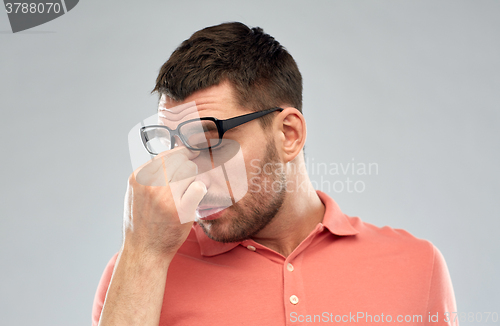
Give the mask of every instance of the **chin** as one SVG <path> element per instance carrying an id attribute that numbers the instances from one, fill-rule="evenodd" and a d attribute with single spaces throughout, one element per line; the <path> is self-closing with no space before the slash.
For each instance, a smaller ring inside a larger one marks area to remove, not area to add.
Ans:
<path id="1" fill-rule="evenodd" d="M 216 219 L 210 219 L 196 221 L 200 226 L 208 237 L 212 240 L 225 243 L 242 241 L 249 238 L 243 230 L 236 231 L 234 225 L 231 224 L 232 218 L 226 214 Z"/>

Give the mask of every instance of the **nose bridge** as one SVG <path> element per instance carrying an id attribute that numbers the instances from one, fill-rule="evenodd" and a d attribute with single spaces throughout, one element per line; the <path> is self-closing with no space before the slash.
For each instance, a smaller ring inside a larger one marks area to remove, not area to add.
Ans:
<path id="1" fill-rule="evenodd" d="M 180 137 L 178 133 L 175 133 L 171 135 L 170 144 L 171 142 L 171 149 L 178 146 L 185 146 L 185 145 Z"/>

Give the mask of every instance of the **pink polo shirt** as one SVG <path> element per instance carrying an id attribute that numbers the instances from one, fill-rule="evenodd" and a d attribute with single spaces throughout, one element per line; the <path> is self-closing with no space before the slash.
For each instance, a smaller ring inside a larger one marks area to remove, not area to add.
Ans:
<path id="1" fill-rule="evenodd" d="M 224 244 L 209 239 L 195 222 L 191 232 L 173 260 L 169 269 L 160 321 L 160 325 L 198 326 L 203 325 L 241 325 L 264 326 L 326 324 L 359 324 L 370 325 L 387 322 L 405 325 L 457 325 L 451 313 L 457 311 L 452 285 L 446 264 L 439 250 L 426 240 L 417 239 L 406 231 L 387 227 L 380 228 L 343 214 L 333 199 L 318 190 L 318 195 L 326 207 L 324 219 L 290 255 L 286 257 L 252 240 L 235 243 Z M 96 293 L 92 315 L 93 325 L 97 325 L 117 255 L 115 255 L 106 267 Z"/>

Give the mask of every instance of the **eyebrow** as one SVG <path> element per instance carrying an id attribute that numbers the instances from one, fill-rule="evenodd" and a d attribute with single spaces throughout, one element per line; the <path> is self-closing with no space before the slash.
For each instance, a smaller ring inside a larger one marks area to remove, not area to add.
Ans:
<path id="1" fill-rule="evenodd" d="M 243 125 L 239 125 L 239 126 L 234 127 L 226 131 L 226 133 L 230 132 L 231 131 L 239 131 Z"/>
<path id="2" fill-rule="evenodd" d="M 206 131 L 216 131 L 218 130 L 216 125 L 214 124 L 209 124 L 205 126 L 199 125 L 187 124 L 185 129 L 187 133 L 191 133 L 201 131 L 201 127 Z M 205 128 L 207 126 L 210 128 Z M 202 119 L 201 121 L 203 121 Z"/>

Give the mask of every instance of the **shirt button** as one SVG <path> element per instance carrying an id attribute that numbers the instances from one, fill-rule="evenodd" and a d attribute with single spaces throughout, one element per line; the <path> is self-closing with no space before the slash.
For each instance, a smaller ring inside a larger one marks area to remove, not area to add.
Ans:
<path id="1" fill-rule="evenodd" d="M 291 272 L 294 270 L 294 266 L 290 263 L 288 263 L 287 266 L 287 270 Z"/>
<path id="2" fill-rule="evenodd" d="M 299 300 L 297 296 L 296 295 L 292 295 L 290 298 L 290 302 L 295 305 L 299 302 Z"/>
<path id="3" fill-rule="evenodd" d="M 249 246 L 248 244 L 247 249 L 252 251 L 256 251 L 256 248 L 254 246 L 250 245 Z"/>

